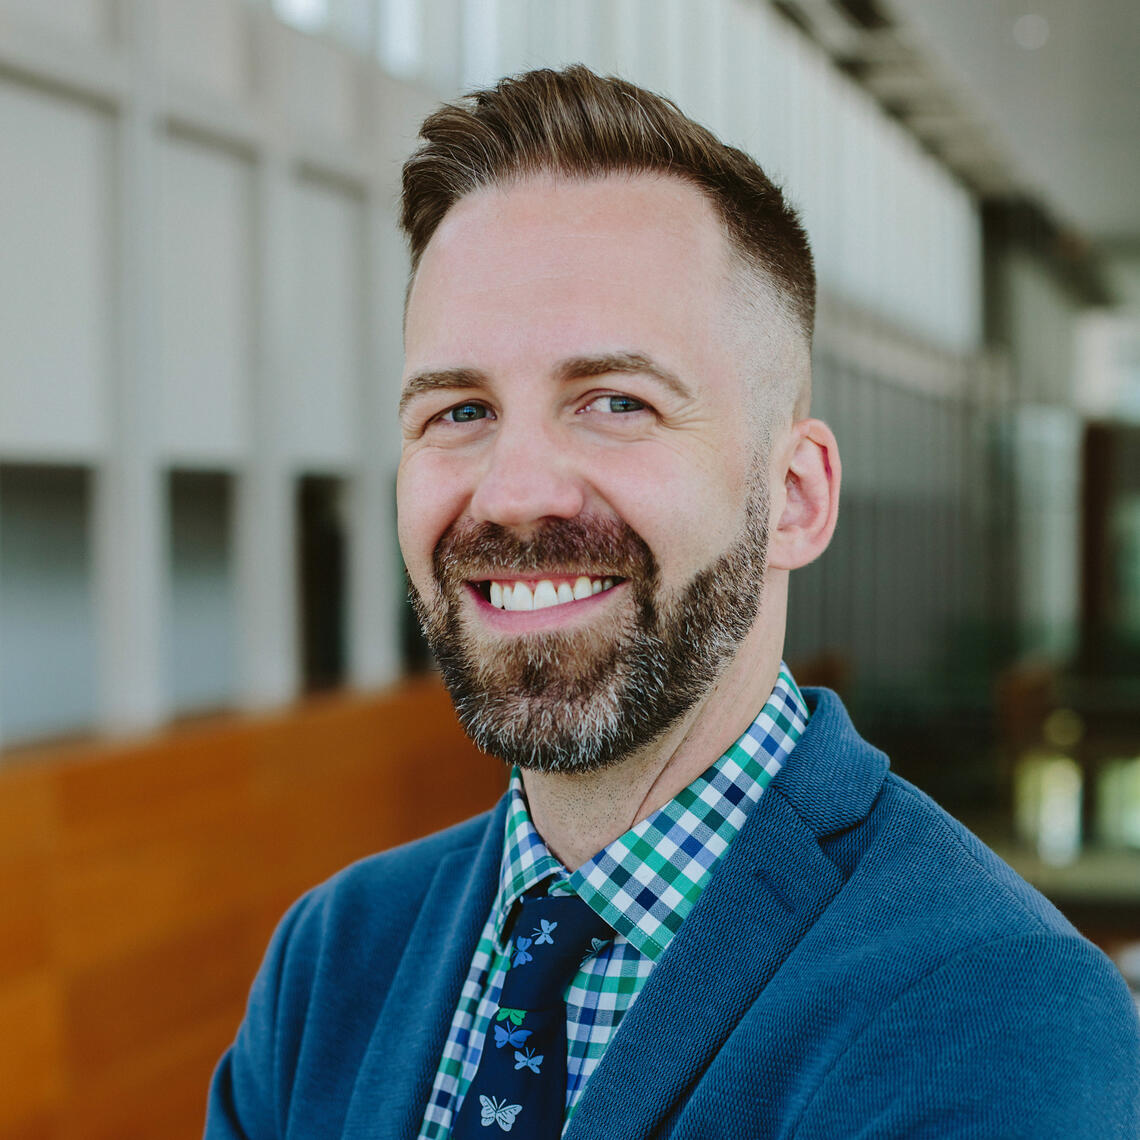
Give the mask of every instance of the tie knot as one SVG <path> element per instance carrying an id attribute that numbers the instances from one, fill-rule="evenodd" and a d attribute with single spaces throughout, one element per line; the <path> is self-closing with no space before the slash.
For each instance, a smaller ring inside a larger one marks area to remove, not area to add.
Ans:
<path id="1" fill-rule="evenodd" d="M 510 966 L 505 979 L 501 1004 L 519 1009 L 537 1009 L 560 1003 L 564 989 L 585 960 L 598 951 L 613 935 L 613 929 L 577 895 L 554 895 L 524 900 L 517 916 L 509 948 Z"/>

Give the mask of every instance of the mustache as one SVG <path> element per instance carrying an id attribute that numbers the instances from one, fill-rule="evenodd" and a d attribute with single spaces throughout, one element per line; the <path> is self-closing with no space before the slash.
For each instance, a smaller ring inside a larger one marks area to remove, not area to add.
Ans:
<path id="1" fill-rule="evenodd" d="M 614 576 L 656 582 L 658 572 L 656 560 L 645 542 L 624 520 L 578 517 L 570 519 L 552 519 L 525 538 L 499 523 L 458 522 L 446 531 L 433 550 L 433 566 L 436 580 L 445 588 L 459 586 L 464 581 L 485 579 L 497 571 L 567 573 Z"/>

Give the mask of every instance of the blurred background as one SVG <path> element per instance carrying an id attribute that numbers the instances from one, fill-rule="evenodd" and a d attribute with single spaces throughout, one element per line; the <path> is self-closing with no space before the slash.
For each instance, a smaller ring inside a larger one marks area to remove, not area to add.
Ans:
<path id="1" fill-rule="evenodd" d="M 965 820 L 1111 954 L 1140 989 L 1140 138 L 1140 14 L 1133 0 L 210 0 L 0 0 L 0 1138 L 175 1138 L 199 1136 L 208 1073 L 236 1027 L 250 980 L 273 924 L 293 896 L 349 860 L 454 821 L 491 804 L 505 783 L 497 762 L 475 756 L 457 728 L 406 605 L 393 508 L 405 253 L 395 226 L 399 168 L 423 116 L 441 99 L 523 68 L 580 61 L 671 95 L 690 114 L 757 157 L 803 211 L 821 284 L 814 411 L 836 429 L 846 470 L 839 528 L 828 555 L 793 578 L 787 657 L 800 681 L 838 688 L 865 735 L 891 753 L 893 766 Z"/>

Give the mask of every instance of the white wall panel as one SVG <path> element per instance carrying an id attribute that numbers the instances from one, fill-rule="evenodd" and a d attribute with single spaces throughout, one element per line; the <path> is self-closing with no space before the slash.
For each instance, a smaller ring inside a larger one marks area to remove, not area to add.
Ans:
<path id="1" fill-rule="evenodd" d="M 470 0 L 475 3 L 494 4 L 497 36 L 492 52 L 495 63 L 489 74 L 482 74 L 478 80 L 481 85 L 488 84 L 503 75 L 512 74 L 527 69 L 530 58 L 530 39 L 529 26 L 532 8 L 527 0 Z"/>
<path id="2" fill-rule="evenodd" d="M 112 126 L 101 112 L 14 83 L 0 82 L 0 289 L 0 449 L 7 454 L 81 458 L 95 455 L 106 440 L 106 393 L 114 349 L 113 328 Z"/>
<path id="3" fill-rule="evenodd" d="M 249 386 L 252 361 L 253 287 L 251 227 L 253 223 L 251 170 L 247 161 L 230 153 L 170 136 L 162 144 L 160 208 L 160 317 L 159 434 L 161 451 L 167 458 L 195 462 L 236 461 L 247 444 Z"/>
<path id="4" fill-rule="evenodd" d="M 795 50 L 797 42 L 794 31 L 766 9 L 763 13 L 764 32 L 755 64 L 759 81 L 755 106 L 756 122 L 755 149 L 750 151 L 776 183 L 784 187 L 792 174 L 792 117 L 796 94 Z"/>
<path id="5" fill-rule="evenodd" d="M 593 5 L 582 0 L 550 0 L 541 7 L 541 13 L 535 26 L 542 30 L 541 56 L 543 65 L 561 67 L 572 63 L 585 62 L 591 57 L 594 38 L 596 13 Z"/>
<path id="6" fill-rule="evenodd" d="M 331 0 L 329 7 L 329 28 L 332 34 L 342 42 L 359 50 L 370 51 L 375 40 L 379 24 L 376 0 Z"/>
<path id="7" fill-rule="evenodd" d="M 767 24 L 763 10 L 746 0 L 728 0 L 729 4 L 723 27 L 726 84 L 723 133 L 725 140 L 753 154 L 767 170 L 766 160 L 761 142 L 763 135 L 761 124 L 763 112 L 761 101 L 763 84 L 761 70 Z"/>
<path id="8" fill-rule="evenodd" d="M 844 94 L 849 85 L 835 71 L 818 60 L 814 69 L 817 88 L 817 99 L 813 121 L 813 133 L 815 144 L 812 179 L 812 227 L 810 231 L 818 280 L 830 287 L 837 287 L 841 278 L 842 248 L 841 218 L 844 192 L 843 143 L 841 129 Z"/>
<path id="9" fill-rule="evenodd" d="M 462 0 L 463 33 L 461 43 L 461 83 L 464 91 L 486 86 L 496 81 L 503 72 L 503 34 L 499 25 L 503 7 L 499 0 Z"/>
<path id="10" fill-rule="evenodd" d="M 612 6 L 609 0 L 582 0 L 582 6 L 588 14 L 587 24 L 588 35 L 581 46 L 582 50 L 580 60 L 601 74 L 610 75 L 615 72 L 615 61 L 612 46 L 613 39 L 612 26 Z"/>
<path id="11" fill-rule="evenodd" d="M 633 81 L 639 60 L 641 0 L 612 0 L 610 13 L 609 30 L 613 40 L 611 49 L 614 73 Z"/>
<path id="12" fill-rule="evenodd" d="M 1017 524 L 1020 559 L 1017 595 L 1024 649 L 1065 656 L 1074 650 L 1079 619 L 1080 471 L 1082 424 L 1079 416 L 1068 408 L 1029 405 L 1019 409 L 1015 423 L 1016 470 L 1018 503 Z"/>
<path id="13" fill-rule="evenodd" d="M 842 277 L 844 294 L 854 301 L 870 307 L 882 293 L 885 274 L 884 242 L 880 237 L 880 230 L 886 226 L 880 195 L 880 186 L 884 179 L 873 148 L 874 130 L 877 125 L 877 111 L 861 91 L 851 91 L 844 103 L 847 112 L 843 126 L 843 134 L 844 210 L 838 225 L 842 247 Z"/>
<path id="14" fill-rule="evenodd" d="M 961 352 L 974 352 L 982 345 L 982 325 L 983 297 L 982 279 L 983 259 L 981 219 L 973 199 L 963 186 L 954 183 L 949 194 L 950 203 L 944 240 L 949 253 L 951 295 L 955 314 L 952 320 L 953 335 L 951 346 Z"/>
<path id="15" fill-rule="evenodd" d="M 339 468 L 351 461 L 355 453 L 354 429 L 363 356 L 362 287 L 363 218 L 361 204 L 331 186 L 304 179 L 293 188 L 297 276 L 294 285 L 293 338 L 282 395 L 287 454 L 298 463 L 320 468 Z"/>
<path id="16" fill-rule="evenodd" d="M 560 46 L 557 42 L 556 26 L 558 22 L 557 6 L 558 0 L 550 4 L 536 5 L 530 3 L 527 24 L 526 56 L 530 67 L 547 66 L 554 65 L 560 56 Z"/>
<path id="17" fill-rule="evenodd" d="M 795 37 L 796 48 L 793 55 L 796 78 L 792 87 L 793 105 L 789 108 L 792 131 L 788 184 L 818 259 L 822 240 L 830 233 L 832 220 L 829 209 L 828 187 L 834 176 L 836 157 L 826 149 L 824 121 L 828 113 L 826 98 L 827 65 L 822 55 L 802 37 Z M 822 253 L 823 259 L 827 265 L 827 253 Z"/>
<path id="18" fill-rule="evenodd" d="M 1018 253 L 1009 257 L 1005 272 L 1008 277 L 1006 289 L 1009 300 L 1009 340 L 1019 348 L 1016 366 L 1019 389 L 1025 399 L 1069 404 L 1073 399 L 1076 364 L 1076 315 L 1071 300 L 1046 268 L 1025 254 Z"/>
<path id="19" fill-rule="evenodd" d="M 692 118 L 716 131 L 723 126 L 724 63 L 723 0 L 682 0 L 670 9 L 671 15 L 667 25 L 667 48 L 671 78 L 669 94 Z"/>
<path id="20" fill-rule="evenodd" d="M 411 77 L 419 73 L 422 65 L 423 47 L 422 14 L 417 0 L 379 0 L 377 39 L 377 53 L 382 66 L 395 76 Z"/>
<path id="21" fill-rule="evenodd" d="M 243 94 L 247 83 L 250 56 L 246 7 L 231 0 L 161 0 L 160 27 L 160 50 L 163 67 L 173 75 L 221 95 L 237 98 Z"/>
<path id="22" fill-rule="evenodd" d="M 614 0 L 617 7 L 616 29 L 618 42 L 619 73 L 625 78 L 656 91 L 663 91 L 669 81 L 665 64 L 665 29 L 661 6 L 653 0 Z"/>
<path id="23" fill-rule="evenodd" d="M 906 195 L 908 188 L 904 155 L 905 141 L 902 131 L 891 122 L 880 119 L 876 123 L 872 138 L 876 141 L 874 159 L 877 169 L 877 210 L 879 214 L 879 239 L 881 246 L 880 276 L 878 281 L 879 295 L 871 300 L 874 307 L 892 323 L 906 327 L 907 298 L 916 283 L 907 276 L 909 253 L 905 232 Z"/>
<path id="24" fill-rule="evenodd" d="M 0 18 L 32 26 L 36 25 L 74 37 L 100 39 L 108 36 L 112 26 L 110 15 L 110 0 L 0 0 Z"/>
<path id="25" fill-rule="evenodd" d="M 457 85 L 461 74 L 461 57 L 462 9 L 461 0 L 418 0 L 422 13 L 423 75 L 440 90 L 452 92 Z"/>
<path id="26" fill-rule="evenodd" d="M 286 69 L 290 83 L 289 112 L 293 125 L 305 133 L 340 141 L 351 141 L 360 131 L 360 107 L 356 82 L 357 74 L 357 59 L 334 43 L 296 33 L 287 36 L 289 63 Z"/>

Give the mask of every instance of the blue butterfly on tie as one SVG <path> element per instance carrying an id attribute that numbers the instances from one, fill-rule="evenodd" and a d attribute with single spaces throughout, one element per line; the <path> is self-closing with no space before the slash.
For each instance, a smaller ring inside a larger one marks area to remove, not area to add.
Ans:
<path id="1" fill-rule="evenodd" d="M 527 1049 L 525 1052 L 516 1050 L 515 1055 L 515 1071 L 520 1070 L 524 1068 L 528 1068 L 537 1075 L 541 1075 L 539 1067 L 544 1059 L 544 1055 L 535 1055 L 532 1049 Z"/>
<path id="2" fill-rule="evenodd" d="M 494 1026 L 496 1047 L 501 1048 L 508 1044 L 516 1048 L 525 1045 L 527 1038 L 531 1035 L 532 1031 L 528 1029 L 512 1028 L 497 1024 Z"/>
<path id="3" fill-rule="evenodd" d="M 518 1114 L 522 1111 L 522 1104 L 508 1105 L 506 1097 L 500 1101 L 496 1098 L 480 1095 L 481 1113 L 481 1124 L 485 1127 L 495 1124 L 503 1131 L 510 1131 Z"/>
<path id="4" fill-rule="evenodd" d="M 601 939 L 596 937 L 591 939 L 591 947 L 582 957 L 580 965 L 584 966 L 589 961 L 610 943 L 611 939 Z"/>
<path id="5" fill-rule="evenodd" d="M 515 952 L 512 964 L 515 968 L 533 960 L 533 956 L 528 952 L 529 948 L 532 944 L 532 939 L 520 937 L 515 939 Z"/>
<path id="6" fill-rule="evenodd" d="M 550 921 L 546 919 L 540 919 L 541 929 L 536 929 L 533 933 L 535 945 L 549 944 L 553 944 L 552 932 L 559 924 L 555 921 Z"/>

